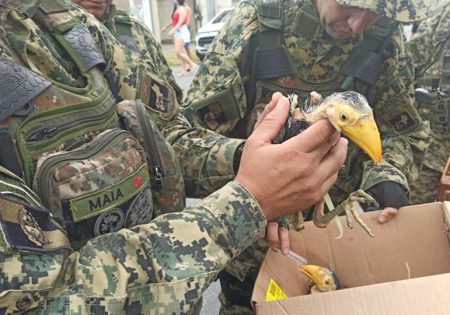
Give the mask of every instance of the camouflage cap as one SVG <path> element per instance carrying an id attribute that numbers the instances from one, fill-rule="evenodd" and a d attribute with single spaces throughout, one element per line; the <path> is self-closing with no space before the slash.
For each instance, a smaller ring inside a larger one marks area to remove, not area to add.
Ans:
<path id="1" fill-rule="evenodd" d="M 382 16 L 384 16 L 400 22 L 410 22 L 424 19 L 429 16 L 434 4 L 437 0 L 426 0 L 428 1 L 420 0 L 336 0 L 340 5 L 345 6 L 357 7 L 364 8 L 377 13 Z"/>

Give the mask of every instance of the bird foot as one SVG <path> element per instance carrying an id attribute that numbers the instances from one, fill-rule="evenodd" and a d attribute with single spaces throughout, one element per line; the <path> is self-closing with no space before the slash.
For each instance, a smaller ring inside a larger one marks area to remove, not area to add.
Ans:
<path id="1" fill-rule="evenodd" d="M 343 207 L 346 215 L 347 220 L 347 224 L 350 229 L 354 228 L 353 227 L 352 216 L 358 224 L 372 237 L 375 237 L 368 225 L 364 222 L 360 216 L 360 213 L 364 212 L 360 204 L 373 205 L 378 206 L 376 200 L 371 196 L 362 190 L 358 190 L 351 193 L 347 199 L 341 203 L 338 207 Z"/>

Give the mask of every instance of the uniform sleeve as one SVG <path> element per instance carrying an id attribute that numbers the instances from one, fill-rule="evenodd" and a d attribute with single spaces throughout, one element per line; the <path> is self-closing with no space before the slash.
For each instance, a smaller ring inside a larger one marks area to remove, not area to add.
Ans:
<path id="1" fill-rule="evenodd" d="M 204 197 L 221 187 L 234 178 L 233 161 L 234 152 L 244 140 L 227 138 L 216 133 L 199 127 L 193 127 L 181 113 L 176 95 L 176 90 L 170 80 L 164 66 L 165 61 L 162 55 L 157 58 L 148 54 L 142 58 L 138 56 L 120 44 L 106 29 L 102 24 L 95 20 L 83 18 L 93 34 L 107 60 L 107 65 L 105 70 L 108 75 L 110 83 L 116 91 L 118 101 L 125 99 L 141 99 L 148 105 L 142 97 L 142 91 L 148 91 L 156 87 L 161 91 L 167 87 L 169 95 L 174 95 L 167 103 L 167 107 L 160 111 L 154 106 L 148 109 L 149 114 L 158 127 L 165 138 L 171 144 L 178 156 L 183 174 L 186 190 L 188 197 Z M 149 85 L 145 90 L 144 83 Z M 169 86 L 165 80 L 169 78 Z M 157 84 L 165 84 L 165 87 Z"/>
<path id="2" fill-rule="evenodd" d="M 187 313 L 199 299 L 202 293 L 217 276 L 218 272 L 226 266 L 228 262 L 261 236 L 265 228 L 266 221 L 256 201 L 242 186 L 235 182 L 231 182 L 196 205 L 189 207 L 182 212 L 164 215 L 147 224 L 94 238 L 78 252 L 68 253 L 64 251 L 41 253 L 36 251 L 10 252 L 0 248 L 0 265 L 1 275 L 0 310 L 2 314 L 39 307 L 42 312 L 54 314 L 71 314 L 75 313 L 144 314 L 157 313 L 162 314 Z M 34 227 L 40 224 L 39 219 Z"/>
<path id="3" fill-rule="evenodd" d="M 379 166 L 370 161 L 364 162 L 364 171 L 360 189 L 367 189 L 383 181 L 395 181 L 409 191 L 409 183 L 416 178 L 424 157 L 425 152 L 428 145 L 429 125 L 421 119 L 414 104 L 413 70 L 410 66 L 409 59 L 406 55 L 403 38 L 397 31 L 393 36 L 393 41 L 386 49 L 386 53 L 390 54 L 389 58 L 385 60 L 380 71 L 380 75 L 376 86 L 377 90 L 377 97 L 373 107 L 375 116 L 382 138 L 383 159 Z"/>
<path id="4" fill-rule="evenodd" d="M 444 0 L 434 12 L 431 18 L 422 21 L 416 35 L 406 44 L 411 54 L 415 68 L 415 77 L 418 78 L 423 76 L 427 69 L 439 60 L 450 38 L 450 0 Z"/>
<path id="5" fill-rule="evenodd" d="M 256 8 L 251 4 L 243 0 L 236 9 L 228 22 L 216 37 L 191 84 L 189 91 L 183 104 L 183 113 L 192 125 L 208 128 L 221 134 L 228 135 L 247 111 L 247 102 L 245 94 L 245 84 L 248 79 L 245 69 L 251 67 L 251 58 L 247 58 L 246 53 L 253 35 L 257 34 L 259 27 Z"/>
<path id="6" fill-rule="evenodd" d="M 132 37 L 138 40 L 136 42 L 140 52 L 148 55 L 144 58 L 152 59 L 155 66 L 155 71 L 161 75 L 175 90 L 177 95 L 177 99 L 180 104 L 183 98 L 183 92 L 176 82 L 171 69 L 164 55 L 163 56 L 162 48 L 149 29 L 140 21 L 130 16 L 130 18 Z"/>

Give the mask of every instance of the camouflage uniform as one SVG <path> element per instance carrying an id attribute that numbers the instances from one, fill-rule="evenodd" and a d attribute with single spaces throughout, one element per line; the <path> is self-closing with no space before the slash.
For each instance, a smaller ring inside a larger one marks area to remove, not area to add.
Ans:
<path id="1" fill-rule="evenodd" d="M 418 177 L 411 185 L 411 199 L 413 203 L 435 202 L 441 177 L 450 153 L 450 133 L 449 129 L 450 117 L 450 46 L 448 42 L 450 37 L 450 1 L 442 0 L 431 18 L 422 22 L 416 35 L 407 43 L 407 47 L 411 52 L 414 64 L 416 68 L 417 87 L 424 88 L 430 92 L 429 96 L 424 99 L 417 95 L 416 102 L 420 113 L 424 119 L 430 121 L 431 133 L 431 141 L 422 167 Z"/>
<path id="2" fill-rule="evenodd" d="M 211 46 L 191 85 L 183 106 L 183 113 L 193 125 L 206 127 L 225 135 L 243 138 L 248 136 L 259 114 L 274 92 L 280 90 L 283 94 L 296 93 L 303 100 L 313 89 L 326 97 L 334 91 L 342 89 L 355 90 L 369 97 L 383 140 L 383 162 L 375 166 L 360 149 L 350 144 L 345 167 L 340 173 L 334 188 L 330 193 L 335 203 L 341 202 L 353 191 L 360 189 L 366 190 L 383 181 L 394 181 L 409 191 L 408 183 L 417 176 L 419 164 L 413 157 L 422 158 L 426 149 L 429 126 L 423 122 L 414 106 L 414 91 L 412 70 L 405 51 L 403 34 L 400 28 L 387 18 L 380 18 L 376 25 L 366 31 L 363 38 L 351 38 L 339 41 L 330 37 L 321 25 L 317 12 L 309 0 L 281 1 L 246 0 L 241 2 L 227 24 L 221 31 Z M 228 274 L 221 274 L 223 291 L 221 298 L 227 312 L 241 314 L 250 311 L 235 304 L 249 306 L 250 296 L 258 267 L 267 247 L 261 240 L 242 254 L 227 270 Z M 378 1 L 347 1 L 337 0 L 339 4 L 367 8 L 402 21 L 424 17 L 424 3 L 420 3 L 419 7 L 405 6 L 398 12 L 392 11 L 399 2 L 390 0 L 387 10 L 382 4 L 377 8 Z M 380 71 L 373 85 L 369 86 L 352 73 L 351 65 L 363 64 L 369 55 L 373 56 L 370 46 L 378 45 L 391 33 L 390 40 L 383 46 L 380 65 L 372 69 L 365 69 L 363 77 Z"/>
<path id="3" fill-rule="evenodd" d="M 30 314 L 90 314 L 94 313 L 165 314 L 190 312 L 208 285 L 228 262 L 262 235 L 266 222 L 256 200 L 237 182 L 226 183 L 234 176 L 230 161 L 242 141 L 224 138 L 209 131 L 191 127 L 179 111 L 175 93 L 162 73 L 157 72 L 159 60 L 140 58 L 119 44 L 103 25 L 75 5 L 65 0 L 0 0 L 0 136 L 0 164 L 20 160 L 18 175 L 0 166 L 0 314 L 26 312 Z M 183 212 L 164 214 L 146 224 L 134 226 L 148 221 L 157 214 L 183 209 L 184 204 L 183 181 L 173 152 L 160 133 L 171 143 L 177 155 L 183 159 L 181 166 L 188 193 L 193 196 L 203 196 L 221 187 L 197 205 L 187 208 Z M 161 177 L 149 169 L 155 157 L 166 171 Z M 129 212 L 137 202 L 137 210 L 151 210 L 154 202 L 154 213 Z M 86 200 L 82 192 L 99 190 Z M 126 101 L 115 106 L 116 101 L 138 99 L 144 102 Z M 159 151 L 160 155 L 153 155 L 146 146 Z M 88 213 L 89 204 L 94 211 L 101 209 L 102 213 Z M 133 197 L 121 203 L 117 202 L 125 195 Z M 12 143 L 12 151 L 3 149 Z M 73 117 L 82 117 L 82 121 L 74 121 Z M 92 151 L 101 153 L 88 156 Z M 148 138 L 150 130 L 155 136 Z M 81 247 L 77 252 L 72 246 Z M 44 176 L 51 171 L 52 177 Z M 154 142 L 145 144 L 145 139 Z"/>
<path id="4" fill-rule="evenodd" d="M 156 71 L 166 78 L 167 82 L 174 88 L 176 93 L 178 102 L 181 103 L 183 95 L 183 92 L 176 82 L 173 76 L 172 71 L 167 62 L 163 54 L 161 47 L 151 32 L 142 21 L 122 10 L 118 10 L 114 4 L 111 4 L 108 8 L 105 14 L 100 20 L 116 38 L 119 42 L 134 52 L 140 54 L 141 58 L 149 59 L 153 61 L 152 63 L 157 67 Z M 203 303 L 201 297 L 195 306 L 193 314 L 199 314 Z"/>
<path id="5" fill-rule="evenodd" d="M 161 47 L 151 32 L 142 21 L 122 10 L 118 10 L 114 4 L 111 4 L 108 8 L 106 13 L 100 20 L 116 38 L 121 43 L 133 51 L 139 53 L 143 57 L 155 60 L 154 64 L 158 67 L 157 72 L 165 75 L 168 81 L 174 88 L 176 90 L 178 102 L 181 103 L 182 97 L 182 91 L 177 84 L 172 74 L 172 71 L 163 55 Z"/>

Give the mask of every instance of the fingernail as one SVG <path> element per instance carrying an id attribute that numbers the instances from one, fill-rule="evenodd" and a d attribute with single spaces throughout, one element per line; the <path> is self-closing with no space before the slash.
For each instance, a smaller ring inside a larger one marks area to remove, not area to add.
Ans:
<path id="1" fill-rule="evenodd" d="M 285 246 L 282 250 L 282 253 L 285 255 L 287 255 L 289 251 L 288 250 Z"/>

